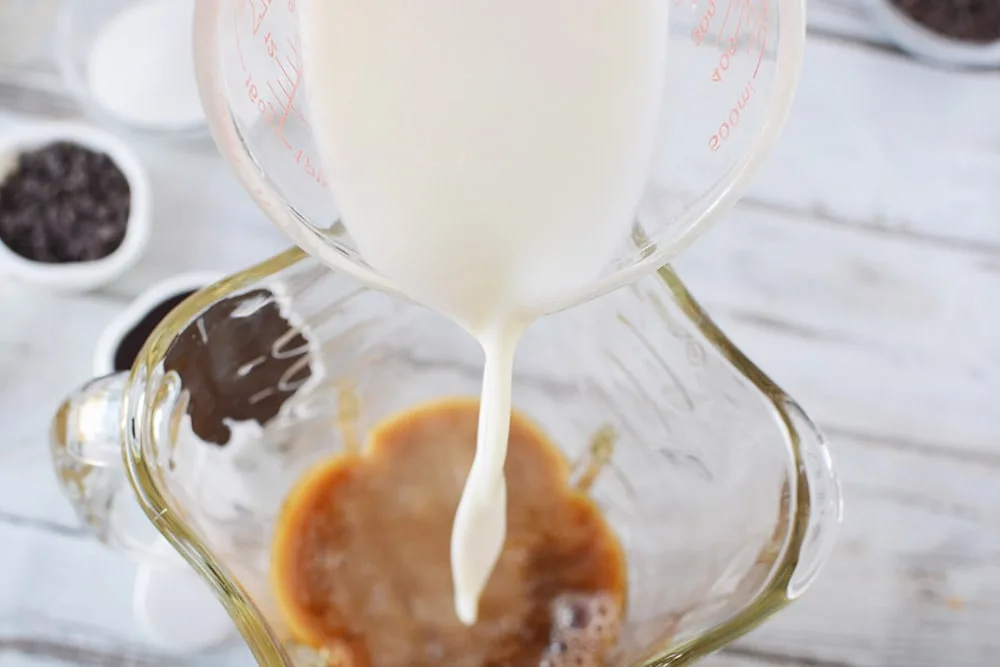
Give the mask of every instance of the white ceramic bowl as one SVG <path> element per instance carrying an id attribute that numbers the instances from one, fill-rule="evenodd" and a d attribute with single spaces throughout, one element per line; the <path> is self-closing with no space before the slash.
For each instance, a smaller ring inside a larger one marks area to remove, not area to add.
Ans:
<path id="1" fill-rule="evenodd" d="M 871 4 L 872 14 L 888 37 L 900 48 L 914 57 L 930 64 L 958 68 L 993 68 L 1000 67 L 1000 40 L 984 44 L 971 43 L 938 34 L 912 18 L 893 4 L 890 0 L 875 0 Z"/>
<path id="2" fill-rule="evenodd" d="M 207 121 L 202 113 L 195 117 L 187 117 L 179 123 L 166 123 L 136 124 L 136 118 L 124 118 L 113 108 L 107 108 L 93 92 L 88 73 L 89 60 L 105 29 L 125 12 L 139 4 L 141 0 L 62 0 L 60 14 L 55 26 L 54 53 L 55 62 L 66 85 L 90 116 L 103 125 L 146 137 L 186 139 L 191 138 L 199 139 L 209 137 Z M 191 71 L 177 70 L 162 83 L 169 90 L 177 90 L 186 97 L 195 90 L 193 64 Z M 193 14 L 193 2 L 176 2 L 179 19 L 182 12 Z M 189 35 L 176 35 L 177 40 L 185 39 L 190 43 Z M 184 62 L 176 62 L 173 67 L 184 67 Z"/>
<path id="3" fill-rule="evenodd" d="M 40 148 L 53 142 L 68 141 L 108 155 L 123 173 L 129 184 L 131 197 L 130 212 L 124 239 L 118 248 L 105 258 L 88 262 L 56 263 L 38 262 L 22 257 L 0 242 L 0 275 L 59 291 L 80 292 L 94 289 L 113 281 L 134 265 L 144 252 L 150 236 L 152 211 L 151 190 L 148 174 L 136 155 L 126 142 L 109 133 L 85 124 L 71 123 L 13 124 L 0 138 L 0 168 L 6 169 L 13 165 L 19 153 Z"/>
<path id="4" fill-rule="evenodd" d="M 93 370 L 95 377 L 101 377 L 115 372 L 115 359 L 116 353 L 126 334 L 142 321 L 148 313 L 165 301 L 179 294 L 207 287 L 222 279 L 225 274 L 210 272 L 192 272 L 177 275 L 152 285 L 138 296 L 116 317 L 106 326 L 99 337 L 94 351 Z"/>

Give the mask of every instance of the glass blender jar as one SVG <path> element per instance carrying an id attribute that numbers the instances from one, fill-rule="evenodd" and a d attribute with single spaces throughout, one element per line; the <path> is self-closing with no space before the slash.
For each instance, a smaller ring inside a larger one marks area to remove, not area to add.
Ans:
<path id="1" fill-rule="evenodd" d="M 107 545 L 144 563 L 166 563 L 158 544 L 162 534 L 222 602 L 259 663 L 266 667 L 345 667 L 322 646 L 304 644 L 283 617 L 269 581 L 271 555 L 281 508 L 305 471 L 352 448 L 385 418 L 416 404 L 448 396 L 478 396 L 482 357 L 474 341 L 443 317 L 393 293 L 367 288 L 294 249 L 195 293 L 166 317 L 147 342 L 131 371 L 99 378 L 83 386 L 60 407 L 52 423 L 52 456 L 59 482 L 85 524 Z M 800 407 L 726 340 L 668 267 L 628 286 L 543 319 L 526 333 L 514 369 L 514 407 L 541 427 L 565 456 L 573 480 L 586 480 L 587 492 L 621 542 L 628 569 L 624 622 L 609 667 L 685 666 L 737 638 L 801 595 L 828 557 L 840 521 L 840 491 L 825 442 Z M 198 437 L 195 424 L 210 425 L 211 439 Z"/>

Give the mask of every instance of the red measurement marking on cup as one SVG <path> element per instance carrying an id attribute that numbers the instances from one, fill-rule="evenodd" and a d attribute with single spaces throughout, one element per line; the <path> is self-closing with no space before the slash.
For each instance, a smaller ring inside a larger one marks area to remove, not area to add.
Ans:
<path id="1" fill-rule="evenodd" d="M 251 16 L 253 21 L 252 26 L 252 33 L 255 37 L 261 28 L 266 17 L 273 3 L 273 0 L 247 0 L 251 12 Z"/>
<path id="2" fill-rule="evenodd" d="M 758 56 L 752 76 L 753 79 L 756 79 L 765 54 L 768 41 L 767 24 L 769 16 L 769 7 L 768 0 L 761 0 L 760 5 L 760 15 L 753 41 L 757 43 L 758 49 Z"/>
<path id="3" fill-rule="evenodd" d="M 742 36 L 742 32 L 746 18 L 748 13 L 752 13 L 752 0 L 741 0 L 740 5 L 740 10 L 737 23 L 733 35 L 737 40 Z"/>
<path id="4" fill-rule="evenodd" d="M 286 57 L 283 63 L 279 58 L 277 63 L 282 76 L 291 86 L 291 90 L 287 90 L 279 77 L 278 82 L 287 99 L 285 110 L 285 121 L 290 113 L 294 113 L 305 126 L 309 128 L 309 121 L 295 104 L 295 96 L 299 89 L 301 78 L 301 57 L 299 51 L 298 37 L 286 40 L 292 57 Z M 291 6 L 294 6 L 294 0 L 289 0 Z"/>
<path id="5" fill-rule="evenodd" d="M 726 117 L 720 124 L 718 128 L 709 139 L 709 147 L 713 152 L 719 150 L 727 141 L 740 123 L 743 112 L 753 98 L 755 93 L 754 83 L 751 79 L 746 84 Z"/>
<path id="6" fill-rule="evenodd" d="M 716 41 L 721 44 L 723 39 L 723 35 L 731 15 L 733 6 L 738 0 L 728 0 L 726 9 L 722 23 L 717 34 Z"/>
<path id="7" fill-rule="evenodd" d="M 722 52 L 711 76 L 712 82 L 721 82 L 725 77 L 737 54 L 738 48 L 738 42 L 736 37 L 730 37 L 725 48 Z"/>
<path id="8" fill-rule="evenodd" d="M 717 4 L 716 0 L 708 0 L 704 9 L 701 13 L 692 31 L 692 38 L 695 44 L 700 46 L 703 43 L 704 39 L 710 28 L 717 11 Z"/>
<path id="9" fill-rule="evenodd" d="M 706 0 L 697 17 L 697 22 L 692 31 L 692 40 L 698 46 L 718 48 L 719 56 L 709 74 L 710 82 L 717 83 L 728 81 L 731 76 L 746 77 L 731 106 L 708 139 L 708 146 L 711 151 L 719 151 L 735 133 L 756 93 L 755 81 L 759 73 L 768 43 L 767 25 L 770 0 Z M 723 1 L 727 3 L 723 10 L 721 5 Z M 735 21 L 735 27 L 727 30 Z M 753 70 L 747 72 L 752 63 Z M 710 29 L 714 34 L 710 38 Z"/>
<path id="10" fill-rule="evenodd" d="M 264 73 L 255 73 L 246 65 L 240 28 L 236 27 L 236 41 L 245 77 L 244 86 L 248 101 L 253 105 L 289 152 L 293 160 L 307 176 L 323 187 L 328 187 L 322 171 L 307 152 L 288 137 L 286 130 L 287 122 L 293 115 L 308 128 L 308 121 L 296 105 L 301 83 L 301 60 L 297 35 L 280 41 L 262 22 L 268 11 L 260 12 L 261 5 L 256 3 L 266 2 L 265 10 L 277 4 L 286 4 L 289 12 L 294 11 L 295 0 L 247 0 L 252 10 L 251 16 L 253 20 L 251 34 L 257 38 L 255 48 L 263 49 L 270 63 L 271 71 Z"/>
<path id="11" fill-rule="evenodd" d="M 710 76 L 711 81 L 720 82 L 724 80 L 735 60 L 740 57 L 739 53 L 741 42 L 746 42 L 742 54 L 749 57 L 755 47 L 759 52 L 750 80 L 756 78 L 767 46 L 767 29 L 766 0 L 761 0 L 759 11 L 748 0 L 743 2 L 735 31 L 727 40 L 717 42 L 720 49 L 719 58 Z"/>

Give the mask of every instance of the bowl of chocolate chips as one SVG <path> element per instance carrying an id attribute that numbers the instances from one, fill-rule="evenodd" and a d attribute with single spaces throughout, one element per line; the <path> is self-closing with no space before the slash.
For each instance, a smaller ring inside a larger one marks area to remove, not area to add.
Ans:
<path id="1" fill-rule="evenodd" d="M 958 68 L 1000 68 L 1000 0 L 878 0 L 872 4 L 874 17 L 878 20 L 887 36 L 901 49 L 917 59 L 939 66 Z"/>
<path id="2" fill-rule="evenodd" d="M 111 282 L 135 264 L 147 246 L 151 223 L 150 187 L 147 173 L 128 144 L 109 133 L 83 124 L 56 123 L 16 127 L 0 138 L 0 275 L 60 291 L 89 291 Z"/>

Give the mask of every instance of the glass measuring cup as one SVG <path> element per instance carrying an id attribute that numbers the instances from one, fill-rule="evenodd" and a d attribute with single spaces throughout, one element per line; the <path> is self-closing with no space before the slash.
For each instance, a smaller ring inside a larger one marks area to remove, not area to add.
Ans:
<path id="1" fill-rule="evenodd" d="M 58 479 L 81 517 L 106 544 L 149 562 L 154 525 L 213 589 L 264 667 L 344 667 L 320 648 L 301 644 L 283 621 L 268 581 L 271 542 L 281 505 L 301 475 L 319 462 L 355 447 L 373 425 L 404 408 L 445 396 L 479 396 L 480 350 L 455 324 L 395 294 L 365 288 L 295 249 L 196 293 L 168 315 L 146 344 L 131 371 L 91 381 L 61 405 L 52 425 L 52 452 Z M 514 406 L 542 427 L 570 462 L 573 480 L 586 487 L 622 543 L 628 565 L 628 591 L 623 632 L 610 666 L 686 665 L 738 637 L 798 596 L 812 582 L 828 554 L 840 519 L 840 492 L 824 441 L 798 406 L 753 365 L 714 326 L 668 267 L 627 287 L 540 321 L 527 332 L 515 360 Z"/>
<path id="2" fill-rule="evenodd" d="M 668 26 L 669 38 L 664 105 L 652 167 L 635 219 L 633 237 L 645 240 L 638 245 L 625 238 L 611 262 L 592 284 L 581 286 L 564 305 L 581 301 L 621 285 L 661 265 L 693 241 L 734 204 L 774 144 L 787 116 L 800 67 L 805 31 L 804 0 L 673 0 Z M 263 210 L 295 243 L 323 261 L 372 285 L 394 290 L 392 283 L 365 263 L 342 225 L 317 153 L 303 81 L 307 74 L 300 59 L 296 0 L 198 0 L 195 22 L 196 61 L 201 93 L 212 134 L 233 171 Z"/>

